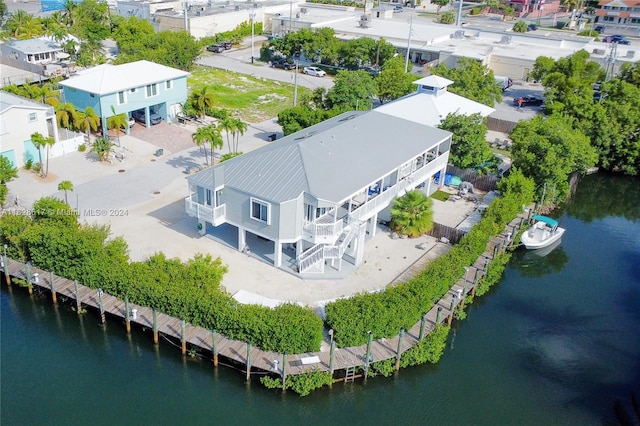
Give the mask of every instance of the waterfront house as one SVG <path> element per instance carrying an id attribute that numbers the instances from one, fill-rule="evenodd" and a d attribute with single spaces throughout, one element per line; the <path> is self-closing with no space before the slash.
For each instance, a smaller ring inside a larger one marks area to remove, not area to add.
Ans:
<path id="1" fill-rule="evenodd" d="M 478 113 L 483 117 L 488 116 L 496 110 L 485 105 L 450 92 L 446 89 L 454 81 L 435 75 L 431 75 L 413 82 L 417 87 L 415 92 L 376 108 L 376 111 L 400 117 L 420 123 L 437 127 L 449 114 L 454 113 L 462 115 L 470 115 Z"/>
<path id="2" fill-rule="evenodd" d="M 196 218 L 199 232 L 204 236 L 208 226 L 231 225 L 237 232 L 237 250 L 247 250 L 247 235 L 252 234 L 269 243 L 272 251 L 270 258 L 276 267 L 286 267 L 303 274 L 324 273 L 327 265 L 339 271 L 344 261 L 357 265 L 363 262 L 365 240 L 375 234 L 380 213 L 391 205 L 394 199 L 417 187 L 429 193 L 437 189 L 432 177 L 437 173 L 445 174 L 451 143 L 451 133 L 427 125 L 374 111 L 348 112 L 288 136 L 254 151 L 239 156 L 202 171 L 188 178 L 189 194 L 184 201 L 187 214 Z"/>
<path id="3" fill-rule="evenodd" d="M 2 56 L 19 61 L 26 62 L 30 64 L 43 65 L 49 64 L 68 57 L 69 55 L 63 52 L 62 48 L 59 44 L 52 41 L 36 38 L 25 40 L 11 40 L 4 43 L 0 44 L 0 51 Z"/>
<path id="4" fill-rule="evenodd" d="M 75 76 L 59 83 L 63 89 L 63 98 L 65 102 L 71 102 L 79 111 L 83 111 L 90 106 L 101 118 L 103 131 L 106 137 L 107 127 L 106 122 L 108 118 L 114 115 L 124 113 L 131 117 L 132 113 L 138 112 L 138 117 L 144 117 L 146 128 L 152 124 L 150 118 L 159 115 L 162 120 L 169 121 L 181 111 L 182 105 L 187 100 L 187 72 L 148 61 L 143 60 L 119 65 L 104 64 L 80 72 Z"/>

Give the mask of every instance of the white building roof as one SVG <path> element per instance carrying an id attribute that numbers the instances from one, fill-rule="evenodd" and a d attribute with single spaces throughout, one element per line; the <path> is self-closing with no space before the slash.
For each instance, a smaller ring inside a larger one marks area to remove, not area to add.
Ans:
<path id="1" fill-rule="evenodd" d="M 3 113 L 9 109 L 15 107 L 28 109 L 43 110 L 52 110 L 51 106 L 36 102 L 29 99 L 18 96 L 4 91 L 0 91 L 0 114 Z"/>
<path id="2" fill-rule="evenodd" d="M 149 84 L 161 82 L 185 76 L 190 74 L 184 71 L 144 60 L 118 65 L 105 64 L 81 71 L 75 76 L 67 80 L 60 82 L 60 85 L 99 95 L 109 94 Z"/>
<path id="3" fill-rule="evenodd" d="M 445 90 L 440 90 L 437 94 L 421 92 L 417 92 L 383 105 L 374 110 L 386 114 L 404 118 L 419 123 L 436 127 L 451 113 L 455 113 L 463 115 L 469 115 L 478 113 L 485 117 L 493 113 L 495 109 L 463 97 Z M 413 83 L 418 84 L 422 84 L 433 87 L 446 87 L 444 86 L 436 86 L 432 83 L 442 80 L 440 84 L 451 81 L 434 75 L 432 80 L 429 76 Z"/>
<path id="4" fill-rule="evenodd" d="M 27 40 L 12 40 L 6 43 L 7 45 L 16 50 L 22 52 L 26 54 L 34 54 L 50 52 L 58 52 L 63 50 L 57 43 L 50 41 L 37 38 Z"/>

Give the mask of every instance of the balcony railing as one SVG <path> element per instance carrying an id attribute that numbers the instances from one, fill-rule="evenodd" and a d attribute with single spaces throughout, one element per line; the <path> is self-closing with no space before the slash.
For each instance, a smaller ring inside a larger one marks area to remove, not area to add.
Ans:
<path id="1" fill-rule="evenodd" d="M 226 218 L 226 203 L 214 208 L 192 201 L 190 197 L 185 197 L 185 208 L 186 212 L 189 216 L 204 220 L 211 223 L 212 225 L 217 226 L 225 222 Z"/>

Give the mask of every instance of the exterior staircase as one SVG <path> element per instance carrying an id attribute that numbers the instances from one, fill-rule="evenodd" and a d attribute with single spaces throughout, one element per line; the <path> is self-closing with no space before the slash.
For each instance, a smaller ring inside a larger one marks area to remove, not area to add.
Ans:
<path id="1" fill-rule="evenodd" d="M 341 261 L 346 249 L 364 224 L 362 221 L 351 221 L 349 225 L 345 228 L 335 244 L 331 245 L 325 244 L 317 244 L 302 253 L 298 262 L 299 273 L 308 272 L 315 270 L 318 272 L 324 272 L 324 266 L 325 260 L 329 259 Z"/>

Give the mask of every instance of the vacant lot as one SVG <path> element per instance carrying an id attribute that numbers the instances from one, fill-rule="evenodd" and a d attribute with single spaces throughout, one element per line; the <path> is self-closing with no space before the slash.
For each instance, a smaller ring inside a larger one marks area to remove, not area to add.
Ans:
<path id="1" fill-rule="evenodd" d="M 188 79 L 189 91 L 197 90 L 204 86 L 210 86 L 213 90 L 216 107 L 223 108 L 233 111 L 236 116 L 246 122 L 257 123 L 276 116 L 285 108 L 293 105 L 293 99 L 294 85 L 277 81 L 258 78 L 243 74 L 206 67 L 196 67 Z M 306 88 L 298 87 L 298 98 L 308 92 Z"/>

